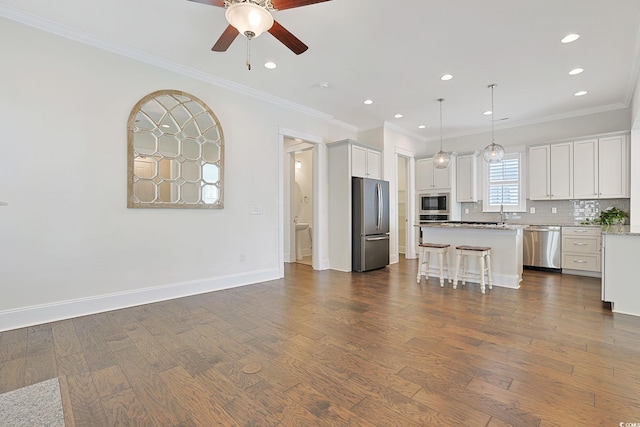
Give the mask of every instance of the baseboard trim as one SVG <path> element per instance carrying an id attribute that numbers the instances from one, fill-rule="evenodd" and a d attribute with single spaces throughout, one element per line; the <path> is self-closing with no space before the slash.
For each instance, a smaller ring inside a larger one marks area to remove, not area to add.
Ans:
<path id="1" fill-rule="evenodd" d="M 270 269 L 240 274 L 152 287 L 123 292 L 32 306 L 16 309 L 0 311 L 0 332 L 87 315 L 178 298 L 210 292 L 253 284 L 276 279 L 283 277 L 278 269 Z"/>

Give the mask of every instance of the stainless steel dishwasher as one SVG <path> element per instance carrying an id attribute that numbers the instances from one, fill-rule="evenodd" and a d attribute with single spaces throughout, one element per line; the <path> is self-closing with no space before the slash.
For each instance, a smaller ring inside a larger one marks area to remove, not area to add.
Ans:
<path id="1" fill-rule="evenodd" d="M 561 269 L 561 226 L 544 226 L 530 226 L 524 229 L 524 247 L 523 262 L 524 266 L 545 268 L 552 269 Z"/>

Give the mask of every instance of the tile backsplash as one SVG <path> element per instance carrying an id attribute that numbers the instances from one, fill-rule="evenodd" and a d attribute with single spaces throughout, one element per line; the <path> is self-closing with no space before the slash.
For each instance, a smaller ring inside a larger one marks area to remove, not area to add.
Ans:
<path id="1" fill-rule="evenodd" d="M 506 221 L 518 224 L 558 225 L 573 224 L 598 217 L 600 212 L 612 207 L 616 207 L 630 214 L 630 199 L 600 199 L 598 200 L 565 200 L 539 201 L 527 200 L 527 212 L 509 213 L 506 217 Z M 461 203 L 461 220 L 466 221 L 499 221 L 501 216 L 497 213 L 482 213 L 482 200 L 474 203 Z M 533 207 L 536 213 L 530 213 Z M 469 213 L 465 213 L 465 209 L 469 209 Z"/>

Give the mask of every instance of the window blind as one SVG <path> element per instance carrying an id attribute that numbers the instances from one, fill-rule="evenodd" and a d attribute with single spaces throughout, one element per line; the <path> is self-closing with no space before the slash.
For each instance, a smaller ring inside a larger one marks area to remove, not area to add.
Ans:
<path id="1" fill-rule="evenodd" d="M 504 158 L 501 162 L 489 164 L 489 206 L 518 206 L 520 202 L 520 185 L 519 181 L 520 173 L 520 158 Z"/>

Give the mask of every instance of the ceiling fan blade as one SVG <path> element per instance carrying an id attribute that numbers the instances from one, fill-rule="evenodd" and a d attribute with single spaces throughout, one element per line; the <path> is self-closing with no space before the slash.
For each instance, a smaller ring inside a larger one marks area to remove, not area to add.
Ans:
<path id="1" fill-rule="evenodd" d="M 306 45 L 276 21 L 275 20 L 273 26 L 267 31 L 270 33 L 277 39 L 297 55 L 299 55 L 307 50 L 308 46 Z"/>
<path id="2" fill-rule="evenodd" d="M 223 52 L 227 50 L 231 44 L 239 34 L 238 30 L 234 26 L 229 25 L 224 31 L 211 50 L 218 52 Z"/>
<path id="3" fill-rule="evenodd" d="M 272 0 L 273 7 L 277 10 L 282 10 L 304 6 L 327 1 L 331 0 Z M 192 1 L 198 1 L 194 0 Z"/>
<path id="4" fill-rule="evenodd" d="M 191 1 L 203 4 L 221 7 L 224 7 L 224 0 L 188 0 Z"/>

